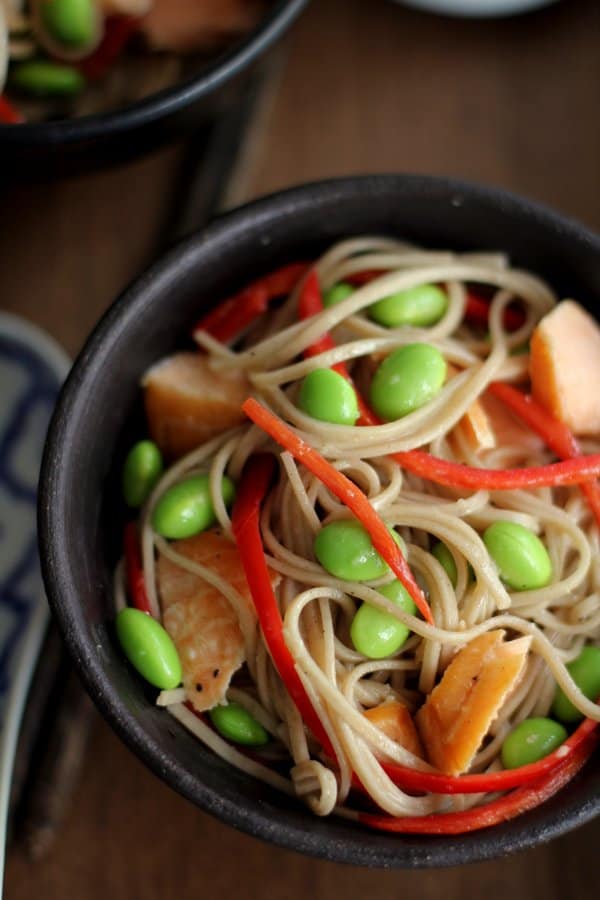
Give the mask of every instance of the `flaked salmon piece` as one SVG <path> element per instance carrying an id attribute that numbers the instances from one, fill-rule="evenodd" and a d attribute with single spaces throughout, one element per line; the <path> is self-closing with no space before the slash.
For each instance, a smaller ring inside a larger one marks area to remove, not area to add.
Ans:
<path id="1" fill-rule="evenodd" d="M 480 403 L 485 412 L 495 436 L 497 446 L 502 447 L 515 446 L 534 454 L 544 450 L 544 443 L 538 435 L 530 428 L 522 424 L 506 405 L 492 394 L 487 393 L 480 398 Z"/>
<path id="2" fill-rule="evenodd" d="M 154 0 L 150 10 L 141 22 L 141 29 L 149 43 L 155 49 L 184 53 L 200 49 L 208 49 L 236 35 L 248 31 L 258 22 L 265 7 L 265 0 Z"/>
<path id="3" fill-rule="evenodd" d="M 151 437 L 170 460 L 182 456 L 209 439 L 245 421 L 245 416 L 241 409 L 241 405 L 250 393 L 249 384 L 245 376 L 237 372 L 225 375 L 212 369 L 208 356 L 200 353 L 182 352 L 166 358 L 151 368 L 144 376 L 142 382 L 146 414 Z"/>
<path id="4" fill-rule="evenodd" d="M 477 452 L 496 447 L 496 436 L 481 401 L 477 399 L 470 406 L 454 428 L 453 432 L 460 432 L 473 449 Z M 448 363 L 447 368 L 448 378 L 452 377 L 459 373 L 459 369 Z"/>
<path id="5" fill-rule="evenodd" d="M 229 601 L 214 587 L 198 576 L 183 569 L 161 554 L 157 562 L 157 579 L 164 626 L 174 642 L 180 657 L 183 673 L 183 685 L 194 708 L 200 712 L 207 710 L 223 701 L 232 676 L 245 661 L 245 647 L 237 615 Z M 210 569 L 232 585 L 245 601 L 249 614 L 256 620 L 253 603 L 236 546 L 219 532 L 207 531 L 193 537 L 172 543 L 172 548 L 187 558 Z"/>
<path id="6" fill-rule="evenodd" d="M 496 445 L 496 436 L 485 410 L 478 399 L 469 408 L 455 427 L 455 430 L 460 431 L 473 449 L 478 452 L 494 448 Z"/>
<path id="7" fill-rule="evenodd" d="M 504 642 L 504 630 L 495 630 L 483 634 L 471 641 L 457 653 L 446 669 L 440 682 L 433 690 L 416 716 L 417 724 L 429 761 L 443 773 L 457 775 L 467 771 L 476 753 L 505 700 L 517 684 L 524 668 L 531 641 L 530 636 Z"/>
<path id="8" fill-rule="evenodd" d="M 561 302 L 539 322 L 532 334 L 530 354 L 530 373 L 533 397 L 578 435 L 591 435 L 600 432 L 600 328 L 595 320 L 578 303 L 569 299 Z"/>
<path id="9" fill-rule="evenodd" d="M 364 716 L 388 737 L 418 757 L 424 758 L 424 751 L 413 719 L 407 707 L 398 701 L 390 701 L 365 711 Z"/>

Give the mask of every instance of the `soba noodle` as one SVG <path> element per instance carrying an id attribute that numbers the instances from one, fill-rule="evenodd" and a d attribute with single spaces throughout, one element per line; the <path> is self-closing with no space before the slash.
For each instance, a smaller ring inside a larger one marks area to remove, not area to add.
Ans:
<path id="1" fill-rule="evenodd" d="M 552 459 L 546 451 L 513 444 L 478 453 L 452 430 L 493 381 L 522 382 L 527 376 L 527 354 L 513 355 L 557 300 L 550 288 L 531 273 L 514 269 L 503 255 L 425 251 L 390 239 L 363 237 L 337 243 L 314 264 L 323 290 L 364 270 L 382 270 L 382 275 L 309 320 L 297 321 L 298 289 L 264 323 L 260 340 L 228 348 L 200 332 L 198 340 L 219 371 L 246 372 L 253 394 L 362 489 L 380 516 L 406 539 L 409 564 L 427 595 L 436 625 L 405 612 L 377 590 L 393 573 L 374 583 L 344 581 L 327 573 L 315 559 L 312 540 L 323 524 L 348 517 L 348 510 L 307 470 L 250 423 L 217 436 L 176 463 L 163 476 L 140 514 L 144 572 L 153 615 L 162 616 L 154 562 L 160 554 L 217 588 L 236 611 L 244 641 L 248 678 L 230 687 L 228 698 L 243 705 L 277 741 L 279 765 L 248 758 L 220 737 L 186 707 L 182 688 L 162 693 L 157 701 L 207 746 L 235 766 L 278 789 L 302 798 L 316 814 L 354 815 L 349 797 L 353 772 L 377 806 L 393 816 L 424 815 L 439 811 L 463 810 L 480 803 L 490 795 L 413 796 L 394 785 L 379 763 L 383 760 L 430 772 L 429 764 L 387 736 L 362 713 L 395 698 L 415 711 L 439 680 L 455 651 L 480 634 L 501 628 L 511 636 L 532 637 L 525 673 L 502 707 L 468 771 L 489 773 L 499 768 L 499 750 L 506 735 L 527 717 L 548 715 L 557 684 L 584 715 L 600 721 L 600 709 L 577 688 L 565 667 L 587 643 L 600 643 L 600 572 L 598 529 L 577 487 L 467 493 L 439 486 L 402 470 L 388 454 L 422 447 L 445 459 L 499 468 L 538 465 Z M 261 530 L 269 568 L 282 577 L 276 590 L 286 639 L 305 689 L 332 743 L 338 761 L 335 767 L 307 731 L 270 658 L 263 637 L 235 587 L 222 576 L 180 554 L 151 528 L 151 512 L 166 489 L 191 473 L 208 472 L 219 529 L 232 539 L 231 519 L 219 490 L 223 473 L 237 480 L 251 454 L 265 448 L 277 454 L 279 473 L 262 509 Z M 419 341 L 435 346 L 458 370 L 434 399 L 406 417 L 374 426 L 357 427 L 329 424 L 310 417 L 296 405 L 298 382 L 312 371 L 346 361 L 359 379 L 361 360 Z M 544 588 L 512 592 L 501 580 L 480 533 L 498 518 L 522 524 L 543 537 L 555 574 Z M 426 283 L 443 284 L 448 298 L 446 313 L 432 327 L 385 328 L 361 314 L 379 298 Z M 367 659 L 354 649 L 349 634 L 351 620 L 363 600 L 391 615 L 410 628 L 410 637 L 396 654 L 380 660 Z M 491 296 L 488 337 L 465 323 L 466 284 L 487 285 Z M 434 540 L 445 542 L 457 565 L 456 587 L 430 550 Z M 511 333 L 503 326 L 505 308 L 517 297 L 525 312 L 523 325 Z M 327 331 L 333 335 L 337 347 L 304 360 L 301 353 Z M 588 440 L 586 450 L 598 452 L 600 444 Z M 280 764 L 288 757 L 287 776 Z"/>

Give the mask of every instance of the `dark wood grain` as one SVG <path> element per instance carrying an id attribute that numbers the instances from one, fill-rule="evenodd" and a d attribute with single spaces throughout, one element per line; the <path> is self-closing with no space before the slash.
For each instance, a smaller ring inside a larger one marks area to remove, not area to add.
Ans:
<path id="1" fill-rule="evenodd" d="M 123 168 L 51 183 L 5 188 L 2 198 L 0 241 L 0 308 L 25 316 L 53 334 L 71 355 L 78 351 L 84 338 L 112 300 L 149 261 L 155 250 L 157 237 L 169 209 L 170 187 L 182 153 L 181 147 L 175 146 Z"/>
<path id="2" fill-rule="evenodd" d="M 288 54 L 270 113 L 263 116 L 263 132 L 253 143 L 252 166 L 239 176 L 229 200 L 236 201 L 304 180 L 347 173 L 399 170 L 451 174 L 500 185 L 530 195 L 600 229 L 600 5 L 594 0 L 568 0 L 545 12 L 501 23 L 453 21 L 422 15 L 380 0 L 316 0 L 287 43 Z M 64 827 L 49 858 L 34 866 L 17 846 L 9 852 L 6 889 L 8 900 L 83 898 L 91 900 L 185 900 L 196 897 L 298 900 L 306 898 L 443 898 L 447 900 L 493 897 L 521 900 L 586 900 L 597 895 L 595 873 L 600 824 L 591 824 L 551 845 L 501 861 L 440 872 L 368 872 L 315 861 L 262 844 L 223 826 L 192 807 L 154 778 L 99 720 L 85 762 L 85 772 Z M 42 324 L 73 353 L 108 302 L 151 257 L 168 207 L 169 189 L 180 153 L 176 147 L 123 169 L 59 184 L 7 192 L 3 200 L 0 241 L 0 304 Z"/>
<path id="3" fill-rule="evenodd" d="M 236 832 L 206 816 L 173 793 L 141 766 L 103 723 L 99 723 L 86 759 L 86 773 L 64 828 L 49 859 L 34 866 L 17 850 L 10 855 L 6 900 L 31 900 L 35 897 L 128 900 L 174 900 L 200 897 L 218 900 L 235 897 L 245 900 L 327 900 L 331 898 L 395 900 L 400 896 L 422 900 L 496 897 L 529 900 L 565 900 L 595 897 L 596 844 L 600 836 L 600 828 L 592 825 L 551 845 L 501 861 L 436 872 L 382 872 L 353 869 L 309 859 L 273 847 Z"/>
<path id="4" fill-rule="evenodd" d="M 422 14 L 379 0 L 318 0 L 318 7 L 303 19 L 291 38 L 291 54 L 271 122 L 268 145 L 255 178 L 254 193 L 263 193 L 295 182 L 335 175 L 377 171 L 410 171 L 453 175 L 498 185 L 532 196 L 600 227 L 600 127 L 597 114 L 600 104 L 600 5 L 594 0 L 567 0 L 550 9 L 511 20 L 468 22 Z"/>

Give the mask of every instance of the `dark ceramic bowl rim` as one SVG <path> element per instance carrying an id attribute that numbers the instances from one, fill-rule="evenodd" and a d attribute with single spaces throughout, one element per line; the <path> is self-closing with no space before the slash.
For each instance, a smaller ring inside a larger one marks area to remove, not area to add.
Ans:
<path id="1" fill-rule="evenodd" d="M 117 136 L 145 126 L 178 112 L 212 93 L 240 73 L 281 37 L 309 0 L 279 0 L 276 4 L 250 33 L 196 74 L 175 85 L 152 94 L 148 97 L 109 112 L 50 122 L 34 122 L 17 125 L 0 125 L 0 144 L 33 146 L 64 145 L 81 142 L 92 142 L 101 137 Z"/>
<path id="2" fill-rule="evenodd" d="M 189 800 L 233 827 L 282 847 L 333 861 L 384 868 L 446 866 L 486 860 L 541 844 L 586 823 L 600 813 L 600 794 L 570 797 L 556 817 L 527 813 L 505 825 L 457 837 L 438 836 L 427 839 L 408 836 L 395 848 L 362 848 L 360 827 L 342 841 L 312 840 L 310 830 L 279 823 L 252 806 L 252 801 L 230 802 L 161 749 L 134 718 L 102 669 L 93 640 L 86 632 L 82 607 L 76 602 L 77 590 L 69 576 L 70 550 L 61 539 L 60 496 L 69 462 L 69 431 L 73 432 L 88 403 L 86 385 L 105 364 L 113 340 L 120 328 L 140 311 L 145 297 L 161 295 L 169 283 L 170 273 L 180 266 L 193 268 L 195 257 L 208 246 L 233 244 L 249 222 L 265 223 L 292 210 L 318 210 L 320 202 L 330 203 L 349 195 L 373 196 L 401 186 L 415 192 L 436 190 L 446 192 L 454 199 L 464 197 L 491 204 L 496 209 L 525 213 L 543 225 L 559 230 L 566 239 L 584 245 L 600 258 L 600 237 L 573 220 L 564 217 L 543 206 L 501 190 L 452 179 L 415 175 L 377 175 L 334 179 L 302 185 L 260 199 L 221 216 L 203 230 L 177 245 L 121 294 L 94 329 L 80 353 L 63 388 L 48 433 L 40 479 L 38 518 L 42 567 L 49 602 L 83 682 L 102 713 L 121 738 L 156 775 Z M 60 450 L 60 466 L 54 464 Z"/>

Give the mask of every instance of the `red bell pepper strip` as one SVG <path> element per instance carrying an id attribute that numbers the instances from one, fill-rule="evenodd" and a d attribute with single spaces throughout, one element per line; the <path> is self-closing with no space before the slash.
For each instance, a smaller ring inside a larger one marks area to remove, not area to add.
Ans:
<path id="1" fill-rule="evenodd" d="M 104 33 L 100 43 L 91 55 L 81 60 L 77 64 L 78 69 L 83 73 L 88 80 L 93 81 L 104 77 L 124 51 L 131 37 L 140 27 L 140 18 L 132 16 L 107 16 L 104 28 Z"/>
<path id="2" fill-rule="evenodd" d="M 248 398 L 241 407 L 248 417 L 307 468 L 336 496 L 348 507 L 368 532 L 375 548 L 407 590 L 426 621 L 433 625 L 433 618 L 429 606 L 408 565 L 407 561 L 382 520 L 372 506 L 364 493 L 349 479 L 335 468 L 282 421 L 253 398 Z"/>
<path id="3" fill-rule="evenodd" d="M 282 619 L 272 587 L 260 530 L 260 508 L 269 487 L 275 468 L 275 458 L 269 454 L 257 454 L 251 457 L 244 470 L 232 514 L 233 533 L 264 638 L 276 668 L 302 718 L 328 755 L 335 760 L 335 754 L 328 736 L 306 693 L 283 635 Z"/>
<path id="4" fill-rule="evenodd" d="M 131 522 L 126 525 L 124 535 L 124 549 L 128 592 L 135 608 L 149 615 L 152 614 L 149 600 L 147 595 L 138 539 L 137 527 L 135 522 Z"/>
<path id="5" fill-rule="evenodd" d="M 488 325 L 490 304 L 488 300 L 475 293 L 471 288 L 467 292 L 465 311 L 464 315 L 466 320 L 484 327 Z M 510 331 L 515 331 L 524 324 L 525 316 L 521 310 L 509 307 L 504 311 L 504 325 Z"/>
<path id="6" fill-rule="evenodd" d="M 598 728 L 598 722 L 587 717 L 570 736 L 555 750 L 539 761 L 512 769 L 489 773 L 452 776 L 441 773 L 418 771 L 395 763 L 383 763 L 383 768 L 394 783 L 403 789 L 418 792 L 422 791 L 445 794 L 464 794 L 502 791 L 529 784 L 563 764 L 575 751 Z"/>
<path id="7" fill-rule="evenodd" d="M 490 392 L 502 401 L 508 408 L 537 433 L 553 452 L 563 459 L 573 459 L 582 456 L 579 445 L 574 435 L 564 423 L 557 419 L 529 395 L 524 394 L 509 384 L 502 382 L 494 382 L 489 387 Z M 600 527 L 600 487 L 597 482 L 581 484 L 581 489 L 586 497 L 597 523 Z"/>
<path id="8" fill-rule="evenodd" d="M 514 413 L 535 431 L 547 445 L 551 449 L 562 458 L 572 458 L 580 455 L 580 449 L 576 439 L 568 427 L 564 423 L 557 419 L 529 395 L 523 393 L 508 383 L 502 382 L 493 382 L 488 389 Z"/>
<path id="9" fill-rule="evenodd" d="M 0 124 L 19 124 L 24 122 L 24 118 L 18 110 L 4 95 L 0 95 Z"/>
<path id="10" fill-rule="evenodd" d="M 446 834 L 461 834 L 489 827 L 515 817 L 535 808 L 555 794 L 575 776 L 590 757 L 598 742 L 598 734 L 595 732 L 575 748 L 565 761 L 526 786 L 521 787 L 502 797 L 486 804 L 466 811 L 435 814 L 423 816 L 398 817 L 360 813 L 358 818 L 360 822 L 374 828 L 397 833 Z"/>
<path id="11" fill-rule="evenodd" d="M 225 300 L 198 321 L 192 331 L 205 331 L 217 340 L 224 342 L 231 340 L 258 318 L 275 298 L 289 294 L 307 270 L 309 264 L 300 262 L 285 266 L 257 280 L 238 293 Z"/>
<path id="12" fill-rule="evenodd" d="M 488 490 L 492 491 L 525 489 L 548 486 L 570 485 L 588 483 L 600 477 L 600 453 L 540 466 L 509 469 L 488 469 L 447 461 L 420 450 L 412 450 L 389 454 L 405 469 L 427 480 L 446 486 L 476 490 Z"/>
<path id="13" fill-rule="evenodd" d="M 301 320 L 305 320 L 323 311 L 322 296 L 317 274 L 313 268 L 305 279 L 299 298 L 298 307 L 298 313 Z M 336 348 L 335 343 L 330 334 L 326 333 L 303 351 L 304 358 L 308 358 Z M 331 367 L 350 382 L 350 376 L 346 364 L 342 362 Z"/>

